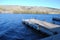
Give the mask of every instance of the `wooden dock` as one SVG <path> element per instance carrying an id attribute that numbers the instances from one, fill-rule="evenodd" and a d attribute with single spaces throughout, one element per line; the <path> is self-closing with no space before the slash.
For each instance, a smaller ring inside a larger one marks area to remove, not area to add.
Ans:
<path id="1" fill-rule="evenodd" d="M 57 27 L 60 27 L 60 25 L 58 25 L 50 23 L 43 21 L 35 19 L 24 19 L 23 21 L 25 24 L 30 26 L 36 29 L 36 30 L 40 30 L 50 35 L 53 35 L 57 32 L 53 32 L 52 30 L 49 30 Z M 34 24 L 35 24 L 35 25 L 34 26 Z"/>

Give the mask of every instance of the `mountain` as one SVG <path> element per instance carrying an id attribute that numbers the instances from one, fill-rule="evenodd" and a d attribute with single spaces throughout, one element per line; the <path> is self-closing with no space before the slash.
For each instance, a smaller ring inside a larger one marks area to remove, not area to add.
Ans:
<path id="1" fill-rule="evenodd" d="M 24 6 L 12 5 L 0 5 L 0 13 L 26 13 L 39 14 L 60 14 L 60 9 L 47 7 L 43 7 L 39 6 L 41 7 L 35 6 Z"/>

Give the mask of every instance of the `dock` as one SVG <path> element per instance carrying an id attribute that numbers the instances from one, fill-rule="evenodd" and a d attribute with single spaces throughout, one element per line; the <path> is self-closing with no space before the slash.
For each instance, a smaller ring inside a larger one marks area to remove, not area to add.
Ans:
<path id="1" fill-rule="evenodd" d="M 57 32 L 50 30 L 54 28 L 60 27 L 60 25 L 53 24 L 48 22 L 35 19 L 24 19 L 22 22 L 26 25 L 30 25 L 28 26 L 35 28 L 33 29 L 39 30 L 49 35 L 53 35 L 57 34 Z"/>
<path id="2" fill-rule="evenodd" d="M 54 18 L 51 20 L 56 21 L 60 21 L 60 18 Z"/>

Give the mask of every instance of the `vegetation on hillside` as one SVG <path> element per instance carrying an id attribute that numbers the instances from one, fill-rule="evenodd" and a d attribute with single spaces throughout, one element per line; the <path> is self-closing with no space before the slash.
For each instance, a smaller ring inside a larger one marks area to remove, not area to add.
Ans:
<path id="1" fill-rule="evenodd" d="M 60 9 L 53 8 L 45 7 L 35 7 L 23 6 L 0 6 L 0 13 L 30 13 L 37 14 L 35 13 L 40 14 L 60 14 Z"/>

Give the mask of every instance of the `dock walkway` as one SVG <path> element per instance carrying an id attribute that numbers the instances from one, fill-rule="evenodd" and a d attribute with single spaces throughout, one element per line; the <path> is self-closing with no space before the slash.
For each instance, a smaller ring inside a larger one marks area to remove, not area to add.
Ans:
<path id="1" fill-rule="evenodd" d="M 53 35 L 55 31 L 57 34 L 59 32 L 57 32 L 59 29 L 57 30 L 55 29 L 60 27 L 60 25 L 52 24 L 53 23 L 48 23 L 48 22 L 35 19 L 24 19 L 24 22 L 28 24 L 25 24 L 30 26 L 33 24 L 38 24 L 40 26 L 35 27 L 35 25 L 31 26 L 34 28 L 37 30 L 40 30 L 50 35 Z"/>

